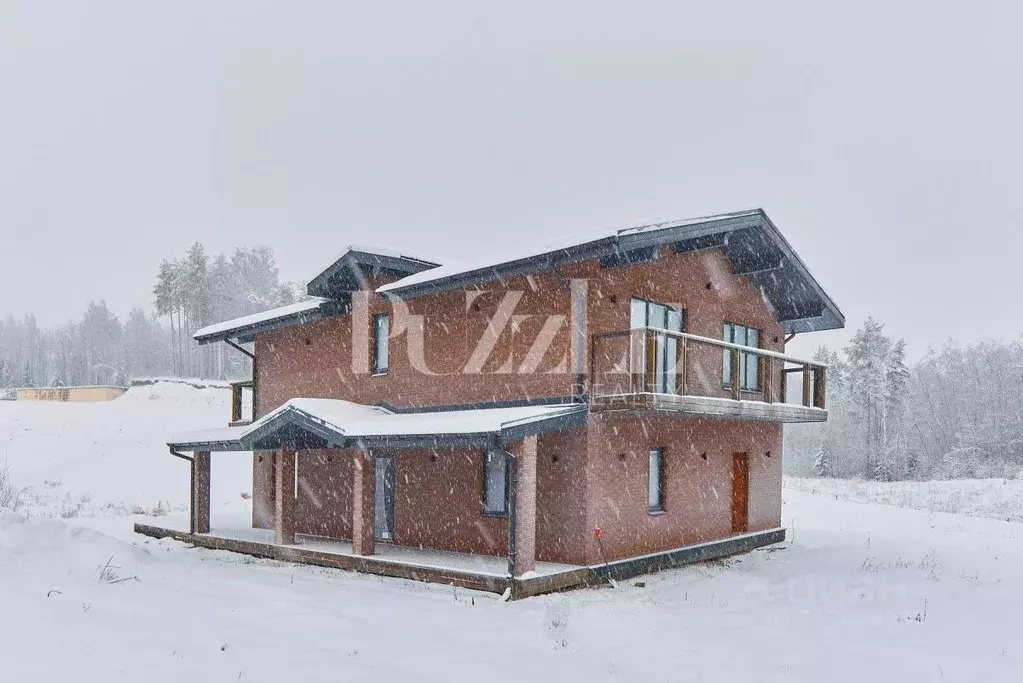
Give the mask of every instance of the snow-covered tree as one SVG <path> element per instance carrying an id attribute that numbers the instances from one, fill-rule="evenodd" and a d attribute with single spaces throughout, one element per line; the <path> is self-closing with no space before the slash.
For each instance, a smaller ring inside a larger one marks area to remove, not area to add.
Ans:
<path id="1" fill-rule="evenodd" d="M 814 474 L 819 477 L 833 477 L 831 445 L 826 437 L 821 439 L 818 448 L 813 467 Z"/>
<path id="2" fill-rule="evenodd" d="M 25 388 L 36 387 L 36 382 L 30 362 L 25 362 L 20 382 L 20 386 Z"/>
<path id="3" fill-rule="evenodd" d="M 13 384 L 13 374 L 7 360 L 3 358 L 0 358 L 0 390 L 12 388 Z"/>

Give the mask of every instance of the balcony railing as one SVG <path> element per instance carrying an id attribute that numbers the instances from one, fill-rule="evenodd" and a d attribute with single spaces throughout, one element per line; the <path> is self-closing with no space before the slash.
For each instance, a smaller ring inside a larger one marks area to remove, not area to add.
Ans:
<path id="1" fill-rule="evenodd" d="M 608 405 L 626 397 L 642 395 L 728 399 L 820 409 L 825 409 L 826 365 L 796 358 L 778 352 L 740 345 L 706 337 L 654 328 L 636 328 L 631 330 L 599 334 L 592 337 L 589 393 L 595 403 Z M 790 392 L 790 377 L 799 377 L 800 383 Z"/>

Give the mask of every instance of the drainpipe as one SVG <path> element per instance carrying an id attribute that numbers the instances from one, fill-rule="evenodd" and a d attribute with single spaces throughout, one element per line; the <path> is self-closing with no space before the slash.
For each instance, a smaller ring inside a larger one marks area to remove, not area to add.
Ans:
<path id="1" fill-rule="evenodd" d="M 194 462 L 192 457 L 191 457 L 179 452 L 175 448 L 171 447 L 169 449 L 170 454 L 185 460 L 191 463 Z"/>
<path id="2" fill-rule="evenodd" d="M 250 358 L 254 360 L 255 357 L 253 353 L 249 351 L 227 338 L 223 339 L 228 345 L 244 354 Z"/>

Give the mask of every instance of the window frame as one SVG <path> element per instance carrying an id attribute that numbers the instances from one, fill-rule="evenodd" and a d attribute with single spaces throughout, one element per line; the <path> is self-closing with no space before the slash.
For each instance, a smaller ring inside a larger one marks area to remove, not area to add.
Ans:
<path id="1" fill-rule="evenodd" d="M 742 351 L 740 361 L 740 391 L 750 393 L 759 393 L 762 389 L 762 380 L 760 370 L 760 356 L 753 352 L 747 351 Z M 734 343 L 735 333 L 736 328 L 742 328 L 744 332 L 744 341 L 748 341 L 750 331 L 756 332 L 757 346 L 748 348 L 761 349 L 762 329 L 752 326 L 725 320 L 723 324 L 723 341 Z M 731 354 L 736 351 L 727 348 L 723 350 L 722 381 L 722 388 L 732 389 L 731 366 Z M 753 386 L 747 383 L 751 374 L 755 375 L 756 382 Z M 724 331 L 731 327 L 731 339 Z M 741 346 L 748 346 L 744 342 Z M 750 370 L 751 366 L 754 370 Z"/>
<path id="2" fill-rule="evenodd" d="M 629 329 L 651 329 L 663 331 L 684 333 L 686 331 L 687 315 L 687 311 L 685 307 L 633 296 L 630 299 L 629 318 L 630 316 Z M 660 306 L 665 309 L 665 322 L 666 324 L 672 312 L 679 314 L 680 320 L 680 330 L 672 330 L 666 326 L 659 326 L 655 327 L 650 325 L 650 309 L 651 305 Z M 644 304 L 644 324 L 639 327 L 632 326 L 632 317 L 633 303 L 640 302 Z"/>
<path id="3" fill-rule="evenodd" d="M 372 323 L 373 335 L 372 364 L 372 376 L 378 376 L 387 375 L 389 370 L 389 353 L 390 317 L 388 313 L 379 313 L 373 315 Z M 380 330 L 380 320 L 386 320 L 386 333 L 381 340 Z M 384 363 L 381 368 L 380 361 L 380 354 L 381 348 L 383 349 Z"/>
<path id="4" fill-rule="evenodd" d="M 666 488 L 665 459 L 665 451 L 664 447 L 654 447 L 649 449 L 647 463 L 648 467 L 647 478 L 647 512 L 651 515 L 658 515 L 666 512 L 665 499 Z M 656 504 L 651 504 L 650 497 L 652 478 L 653 474 L 651 466 L 655 452 L 657 456 L 658 465 L 657 498 Z"/>
<path id="5" fill-rule="evenodd" d="M 489 448 L 484 451 L 483 463 L 482 506 L 484 516 L 491 517 L 508 517 L 510 512 L 509 508 L 510 498 L 510 457 L 500 449 Z M 490 462 L 493 457 L 499 457 L 503 459 L 504 465 L 504 494 L 502 498 L 502 510 L 491 509 L 488 504 L 489 476 L 488 478 Z"/>

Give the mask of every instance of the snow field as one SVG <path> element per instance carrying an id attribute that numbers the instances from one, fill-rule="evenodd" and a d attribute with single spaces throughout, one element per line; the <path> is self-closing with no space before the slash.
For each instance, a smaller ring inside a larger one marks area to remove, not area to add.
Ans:
<path id="1" fill-rule="evenodd" d="M 131 531 L 133 506 L 153 506 L 162 499 L 179 515 L 187 501 L 187 464 L 170 456 L 162 445 L 165 434 L 223 423 L 227 410 L 227 392 L 156 386 L 133 391 L 108 405 L 0 404 L 0 445 L 6 445 L 11 470 L 28 502 L 16 512 L 0 513 L 0 680 L 109 682 L 262 681 L 535 681 L 1023 681 L 1023 523 L 854 500 L 840 493 L 785 488 L 783 517 L 790 534 L 787 543 L 748 554 L 621 582 L 619 590 L 603 587 L 500 604 L 495 596 L 441 586 L 273 562 L 138 536 Z M 244 516 L 250 475 L 247 458 L 214 460 L 214 513 Z M 935 489 L 961 492 L 962 501 L 984 500 L 985 483 L 949 482 Z M 59 514 L 63 499 L 90 496 L 73 517 Z"/>

